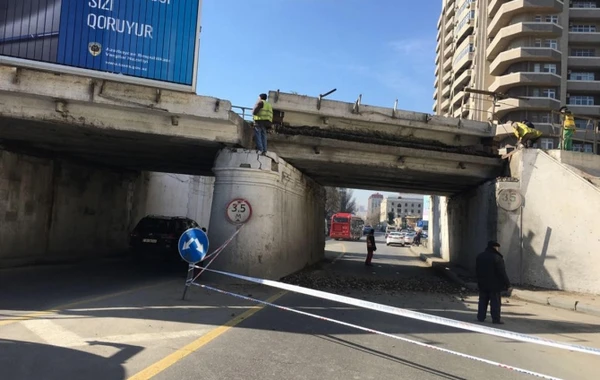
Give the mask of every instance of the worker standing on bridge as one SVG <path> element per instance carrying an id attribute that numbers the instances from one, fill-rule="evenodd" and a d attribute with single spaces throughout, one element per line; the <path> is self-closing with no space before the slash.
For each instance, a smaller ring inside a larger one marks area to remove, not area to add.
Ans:
<path id="1" fill-rule="evenodd" d="M 490 305 L 490 310 L 493 324 L 503 324 L 501 317 L 501 292 L 505 290 L 511 290 L 511 285 L 505 267 L 503 256 L 499 253 L 500 244 L 494 241 L 489 241 L 486 250 L 478 255 L 476 259 L 476 272 L 479 291 L 479 297 L 477 318 L 481 323 L 486 319 L 488 304 Z"/>
<path id="2" fill-rule="evenodd" d="M 372 260 L 374 252 L 375 251 L 377 250 L 375 242 L 374 233 L 375 232 L 374 228 L 371 228 L 368 233 L 366 241 L 367 243 L 367 257 L 365 263 L 366 266 L 372 266 L 371 260 Z"/>
<path id="3" fill-rule="evenodd" d="M 572 151 L 572 139 L 576 126 L 572 112 L 565 106 L 562 106 L 559 111 L 563 116 L 563 140 L 561 145 L 561 149 L 563 150 Z"/>
<path id="4" fill-rule="evenodd" d="M 267 100 L 267 95 L 263 93 L 259 95 L 258 101 L 254 107 L 253 113 L 256 149 L 263 155 L 267 152 L 267 129 L 272 128 L 273 114 L 273 109 L 271 104 Z"/>
<path id="5" fill-rule="evenodd" d="M 528 148 L 532 147 L 535 142 L 541 137 L 542 133 L 534 128 L 532 128 L 526 124 L 522 122 L 513 122 L 512 126 L 514 130 L 514 133 L 518 140 L 517 144 L 522 144 Z M 526 122 L 532 125 L 534 125 L 529 122 Z"/>

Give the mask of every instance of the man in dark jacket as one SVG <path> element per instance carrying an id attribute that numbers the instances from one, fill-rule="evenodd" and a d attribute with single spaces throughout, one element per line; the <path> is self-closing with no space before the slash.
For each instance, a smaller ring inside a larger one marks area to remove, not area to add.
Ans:
<path id="1" fill-rule="evenodd" d="M 368 233 L 366 241 L 367 243 L 367 257 L 365 263 L 366 266 L 372 266 L 371 260 L 372 260 L 374 252 L 375 251 L 377 250 L 375 242 L 374 234 L 375 230 L 371 228 Z"/>
<path id="2" fill-rule="evenodd" d="M 476 259 L 476 269 L 479 291 L 479 299 L 477 319 L 481 322 L 485 320 L 489 303 L 493 324 L 504 324 L 500 318 L 501 310 L 501 292 L 510 289 L 511 285 L 505 269 L 505 264 L 502 256 L 498 250 L 500 246 L 496 241 L 490 241 L 485 251 L 479 254 Z"/>

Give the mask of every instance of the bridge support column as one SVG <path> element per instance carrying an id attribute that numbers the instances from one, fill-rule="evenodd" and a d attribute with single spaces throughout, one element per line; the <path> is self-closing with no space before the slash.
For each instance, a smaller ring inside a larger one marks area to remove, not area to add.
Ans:
<path id="1" fill-rule="evenodd" d="M 259 155 L 255 150 L 223 149 L 218 153 L 213 170 L 216 175 L 209 233 L 211 251 L 218 247 L 234 234 L 236 227 L 227 217 L 227 205 L 233 200 L 239 198 L 245 199 L 251 206 L 252 214 L 237 236 L 212 264 L 211 268 L 247 275 L 271 279 L 278 279 L 301 269 L 322 259 L 324 255 L 325 237 L 324 202 L 324 191 L 321 186 L 275 155 L 270 153 L 268 157 Z"/>

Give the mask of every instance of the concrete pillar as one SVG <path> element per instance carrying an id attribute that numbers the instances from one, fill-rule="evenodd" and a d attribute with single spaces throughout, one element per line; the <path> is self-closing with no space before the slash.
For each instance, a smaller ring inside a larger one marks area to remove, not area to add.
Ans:
<path id="1" fill-rule="evenodd" d="M 252 208 L 252 217 L 243 227 L 239 234 L 211 265 L 212 268 L 253 276 L 271 279 L 277 279 L 297 271 L 322 259 L 324 255 L 325 238 L 324 233 L 324 191 L 322 187 L 274 154 L 269 153 L 269 157 L 258 155 L 255 150 L 226 149 L 219 151 L 214 166 L 215 180 L 209 234 L 211 252 L 218 247 L 234 234 L 236 227 L 227 220 L 226 207 L 233 199 L 242 198 L 248 201 Z"/>

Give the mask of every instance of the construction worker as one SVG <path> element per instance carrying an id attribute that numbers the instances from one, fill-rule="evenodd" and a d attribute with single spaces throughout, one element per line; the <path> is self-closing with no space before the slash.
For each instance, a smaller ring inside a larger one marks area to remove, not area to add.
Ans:
<path id="1" fill-rule="evenodd" d="M 561 145 L 561 149 L 563 150 L 572 151 L 572 140 L 576 127 L 574 117 L 571 111 L 565 106 L 562 106 L 559 111 L 563 116 L 563 140 Z"/>
<path id="2" fill-rule="evenodd" d="M 256 147 L 259 152 L 264 155 L 267 151 L 267 129 L 271 129 L 273 118 L 273 109 L 271 104 L 267 100 L 267 94 L 261 93 L 253 110 L 255 138 Z"/>
<path id="3" fill-rule="evenodd" d="M 521 122 L 513 122 L 512 125 L 515 135 L 518 139 L 517 145 L 522 144 L 528 148 L 532 147 L 535 142 L 541 137 L 542 133 L 534 128 L 529 127 L 525 123 Z M 529 121 L 528 124 L 533 125 Z"/>

